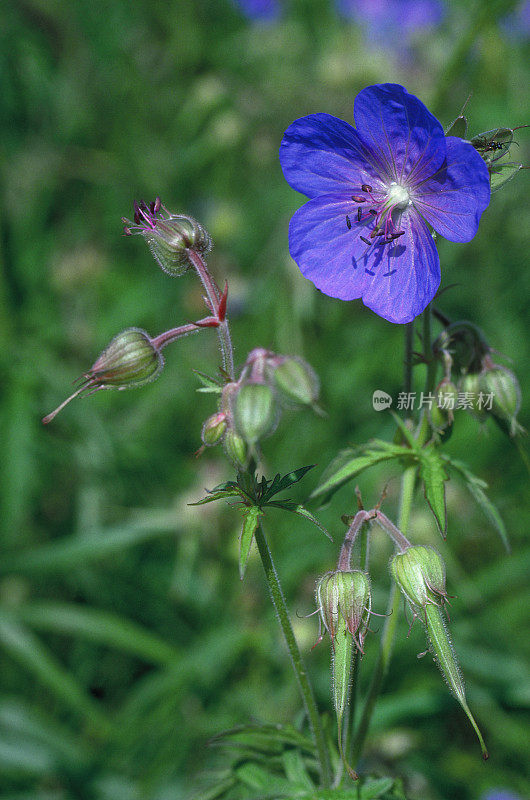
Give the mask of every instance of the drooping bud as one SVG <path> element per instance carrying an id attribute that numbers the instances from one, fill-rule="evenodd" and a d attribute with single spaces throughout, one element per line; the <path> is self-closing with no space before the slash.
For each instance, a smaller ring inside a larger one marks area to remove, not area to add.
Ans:
<path id="1" fill-rule="evenodd" d="M 192 266 L 189 255 L 190 249 L 203 255 L 211 249 L 211 238 L 205 229 L 192 217 L 184 215 L 172 214 L 160 203 L 160 197 L 148 204 L 143 201 L 134 204 L 134 223 L 123 217 L 124 233 L 128 235 L 141 234 L 146 241 L 155 259 L 163 271 L 173 276 L 179 276 L 183 274 Z"/>
<path id="2" fill-rule="evenodd" d="M 323 625 L 330 635 L 332 643 L 332 686 L 333 700 L 338 722 L 338 744 L 340 755 L 349 774 L 355 781 L 358 777 L 349 764 L 342 745 L 342 728 L 343 716 L 349 700 L 354 653 L 356 648 L 363 653 L 363 643 L 370 611 L 370 578 L 360 570 L 346 571 L 339 570 L 325 574 L 317 583 L 316 592 L 316 600 Z"/>
<path id="3" fill-rule="evenodd" d="M 478 420 L 485 420 L 488 414 L 487 407 L 488 401 L 482 389 L 481 377 L 479 373 L 472 373 L 462 376 L 458 383 L 459 397 L 458 404 L 460 408 L 470 411 Z"/>
<path id="4" fill-rule="evenodd" d="M 403 552 L 396 554 L 391 563 L 391 572 L 399 587 L 411 605 L 415 613 L 429 605 L 441 605 L 446 597 L 445 584 L 445 565 L 439 553 L 431 546 L 418 545 L 409 547 Z"/>
<path id="5" fill-rule="evenodd" d="M 521 402 L 521 394 L 518 380 L 513 372 L 502 366 L 491 363 L 480 375 L 479 383 L 482 391 L 486 398 L 491 398 L 489 409 L 494 417 L 507 428 L 512 437 L 520 430 L 516 418 Z"/>
<path id="6" fill-rule="evenodd" d="M 345 626 L 345 630 L 351 635 L 361 651 L 365 633 L 365 628 L 364 624 L 370 607 L 370 579 L 364 572 L 357 570 L 351 571 L 337 571 L 327 573 L 318 580 L 316 590 L 316 600 L 324 626 L 330 635 L 333 646 L 338 631 Z"/>
<path id="7" fill-rule="evenodd" d="M 415 617 L 419 618 L 426 628 L 430 649 L 451 691 L 462 707 L 473 727 L 479 740 L 484 759 L 489 757 L 481 734 L 467 704 L 463 679 L 441 610 L 447 596 L 445 588 L 445 565 L 439 553 L 431 546 L 409 546 L 394 557 L 391 563 L 391 571 L 401 591 L 409 602 Z"/>
<path id="8" fill-rule="evenodd" d="M 248 463 L 249 457 L 248 449 L 245 441 L 236 431 L 231 428 L 228 428 L 225 433 L 223 443 L 225 451 L 228 457 L 237 469 L 245 469 Z"/>
<path id="9" fill-rule="evenodd" d="M 317 402 L 319 391 L 319 381 L 313 369 L 304 361 L 300 358 L 295 356 L 278 356 L 269 360 L 268 371 L 276 387 L 281 394 L 282 398 L 291 403 L 312 406 Z"/>
<path id="10" fill-rule="evenodd" d="M 99 390 L 112 388 L 121 390 L 141 386 L 155 379 L 163 368 L 164 360 L 160 351 L 146 332 L 137 328 L 129 328 L 117 335 L 103 351 L 91 368 L 82 376 L 79 388 L 52 413 L 43 418 L 43 422 L 47 424 L 73 399 L 83 393 L 92 393 Z"/>
<path id="11" fill-rule="evenodd" d="M 201 437 L 205 446 L 212 446 L 218 444 L 223 437 L 227 428 L 227 415 L 221 411 L 210 416 L 204 423 L 202 430 Z"/>
<path id="12" fill-rule="evenodd" d="M 238 389 L 233 399 L 233 408 L 235 425 L 237 431 L 249 445 L 253 446 L 260 440 L 272 432 L 277 420 L 277 411 L 274 393 L 268 384 L 248 381 L 243 383 Z"/>
<path id="13" fill-rule="evenodd" d="M 490 350 L 489 346 L 482 331 L 475 325 L 468 321 L 460 321 L 448 325 L 433 344 L 434 351 L 440 353 L 446 351 L 450 353 L 454 371 L 458 375 L 462 373 L 478 373 L 481 369 L 482 359 Z"/>

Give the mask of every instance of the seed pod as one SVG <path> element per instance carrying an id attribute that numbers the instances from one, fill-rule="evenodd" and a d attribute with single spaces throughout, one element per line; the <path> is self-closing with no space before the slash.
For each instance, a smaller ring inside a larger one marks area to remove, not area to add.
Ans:
<path id="1" fill-rule="evenodd" d="M 300 358 L 292 356 L 279 357 L 273 360 L 268 370 L 276 387 L 284 400 L 288 403 L 313 406 L 318 399 L 319 385 L 318 379 L 312 368 Z"/>
<path id="2" fill-rule="evenodd" d="M 234 420 L 237 431 L 249 445 L 253 446 L 264 437 L 271 433 L 275 426 L 277 415 L 274 393 L 268 384 L 248 381 L 242 384 L 235 394 L 234 403 Z"/>
<path id="3" fill-rule="evenodd" d="M 478 737 L 484 760 L 489 757 L 481 734 L 467 704 L 463 679 L 449 635 L 442 614 L 441 607 L 446 599 L 445 582 L 445 565 L 439 553 L 431 546 L 410 546 L 403 552 L 396 555 L 391 563 L 391 571 L 400 589 L 409 602 L 415 617 L 419 618 L 425 626 L 431 651 L 451 691 L 464 710 Z"/>
<path id="4" fill-rule="evenodd" d="M 332 691 L 338 726 L 338 745 L 342 760 L 349 774 L 355 781 L 358 777 L 348 762 L 342 746 L 342 723 L 345 710 L 349 701 L 353 663 L 353 656 L 356 649 L 363 653 L 363 643 L 370 611 L 370 578 L 360 570 L 328 572 L 317 582 L 316 598 L 323 625 L 330 635 L 332 643 Z"/>

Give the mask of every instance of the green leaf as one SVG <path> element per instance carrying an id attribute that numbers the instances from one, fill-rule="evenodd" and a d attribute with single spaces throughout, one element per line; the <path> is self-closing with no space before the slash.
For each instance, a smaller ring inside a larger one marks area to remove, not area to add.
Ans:
<path id="1" fill-rule="evenodd" d="M 289 749 L 284 751 L 282 759 L 287 779 L 292 783 L 303 787 L 308 790 L 313 790 L 314 786 L 308 773 L 306 765 L 301 753 L 296 749 Z"/>
<path id="2" fill-rule="evenodd" d="M 244 514 L 244 519 L 240 539 L 239 566 L 239 572 L 241 580 L 243 580 L 247 565 L 251 547 L 255 531 L 259 523 L 260 517 L 263 516 L 263 511 L 257 506 L 252 506 L 241 509 Z"/>
<path id="3" fill-rule="evenodd" d="M 445 490 L 445 483 L 448 479 L 444 463 L 436 447 L 430 446 L 419 451 L 420 457 L 420 476 L 424 484 L 424 491 L 425 497 L 434 516 L 441 535 L 446 539 L 447 529 L 447 516 Z"/>
<path id="4" fill-rule="evenodd" d="M 193 370 L 194 373 L 199 379 L 205 388 L 196 390 L 199 391 L 203 391 L 220 392 L 222 389 L 222 385 L 220 381 L 216 379 L 211 377 L 205 373 L 199 370 Z"/>
<path id="5" fill-rule="evenodd" d="M 374 800 L 381 797 L 389 791 L 394 786 L 394 780 L 391 778 L 385 777 L 387 778 L 382 778 L 370 780 L 363 784 L 360 793 L 360 800 Z"/>
<path id="6" fill-rule="evenodd" d="M 302 734 L 291 725 L 252 725 L 238 726 L 234 728 L 220 733 L 210 740 L 210 744 L 221 745 L 227 744 L 249 748 L 262 752 L 273 754 L 281 753 L 285 746 L 298 748 L 312 754 L 314 753 L 314 744 L 311 739 Z"/>
<path id="7" fill-rule="evenodd" d="M 286 779 L 274 774 L 254 763 L 248 762 L 237 768 L 236 772 L 238 779 L 247 787 L 252 790 L 258 790 L 265 793 L 261 797 L 274 798 L 287 798 L 300 796 L 300 790 L 304 791 L 306 787 L 293 785 Z"/>
<path id="8" fill-rule="evenodd" d="M 269 506 L 278 507 L 296 514 L 309 520 L 315 525 L 332 541 L 334 541 L 327 530 L 319 521 L 315 516 L 302 505 L 294 503 L 290 501 L 273 501 L 266 504 Z"/>
<path id="9" fill-rule="evenodd" d="M 473 474 L 465 464 L 459 461 L 451 459 L 447 456 L 443 458 L 449 466 L 460 474 L 473 497 L 495 529 L 496 529 L 508 553 L 511 551 L 507 531 L 501 516 L 497 508 L 487 496 L 484 490 L 488 487 L 487 483 Z"/>
<path id="10" fill-rule="evenodd" d="M 210 493 L 205 497 L 200 500 L 193 503 L 187 504 L 191 506 L 196 506 L 212 502 L 229 497 L 237 497 L 241 499 L 241 493 L 239 489 L 235 490 L 223 490 L 215 492 Z"/>
<path id="11" fill-rule="evenodd" d="M 323 502 L 327 502 L 335 492 L 350 480 L 354 478 L 366 469 L 380 462 L 405 457 L 410 458 L 412 454 L 408 448 L 377 440 L 366 445 L 353 449 L 342 450 L 324 472 L 321 479 L 320 483 L 312 493 L 309 499 L 324 498 Z"/>
<path id="12" fill-rule="evenodd" d="M 261 499 L 265 503 L 276 494 L 288 488 L 301 480 L 309 470 L 313 469 L 315 465 L 308 465 L 292 471 L 283 476 L 277 474 L 266 490 Z"/>
<path id="13" fill-rule="evenodd" d="M 490 174 L 491 190 L 493 193 L 501 188 L 517 174 L 517 172 L 524 168 L 522 163 L 502 163 L 498 162 L 488 166 Z"/>

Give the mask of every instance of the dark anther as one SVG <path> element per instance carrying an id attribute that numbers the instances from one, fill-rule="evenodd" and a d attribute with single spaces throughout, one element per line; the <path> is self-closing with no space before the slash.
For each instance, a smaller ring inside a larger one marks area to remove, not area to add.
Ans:
<path id="1" fill-rule="evenodd" d="M 352 226 L 351 225 L 351 221 L 348 215 L 346 215 L 346 220 L 347 228 L 350 230 Z"/>
<path id="2" fill-rule="evenodd" d="M 365 197 L 357 196 L 352 195 L 352 199 L 354 202 L 361 203 L 367 202 Z"/>
<path id="3" fill-rule="evenodd" d="M 404 235 L 405 231 L 398 231 L 398 232 L 391 234 L 390 233 L 386 241 L 391 241 L 396 239 L 403 235 Z"/>
<path id="4" fill-rule="evenodd" d="M 360 238 L 365 244 L 370 245 L 372 244 L 369 239 L 361 235 Z"/>
<path id="5" fill-rule="evenodd" d="M 363 184 L 361 187 L 362 191 L 370 193 L 372 192 L 372 188 L 371 186 L 367 184 Z"/>
<path id="6" fill-rule="evenodd" d="M 362 216 L 362 209 L 360 208 L 358 208 L 357 214 L 357 218 L 358 222 L 361 222 Z"/>
<path id="7" fill-rule="evenodd" d="M 372 214 L 376 215 L 377 214 L 377 210 L 372 208 L 370 210 L 369 208 L 369 213 Z"/>

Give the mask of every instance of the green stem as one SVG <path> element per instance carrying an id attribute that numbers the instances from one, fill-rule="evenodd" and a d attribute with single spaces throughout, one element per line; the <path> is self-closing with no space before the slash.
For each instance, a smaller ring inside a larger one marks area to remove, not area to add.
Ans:
<path id="1" fill-rule="evenodd" d="M 404 364 L 404 393 L 409 396 L 412 391 L 412 370 L 414 331 L 414 321 L 406 324 L 405 329 L 405 341 Z"/>
<path id="2" fill-rule="evenodd" d="M 398 619 L 400 600 L 400 595 L 393 582 L 390 594 L 386 619 L 381 640 L 379 652 L 364 708 L 353 744 L 352 764 L 356 765 L 361 756 L 369 728 L 374 708 L 389 666 Z M 404 472 L 402 478 L 400 508 L 398 526 L 401 531 L 406 531 L 409 523 L 417 469 L 417 465 L 410 465 Z"/>
<path id="3" fill-rule="evenodd" d="M 314 695 L 292 628 L 285 600 L 267 541 L 260 523 L 255 533 L 255 539 L 264 569 L 272 600 L 284 636 L 307 713 L 316 748 L 318 758 L 320 765 L 322 785 L 326 787 L 330 787 L 330 766 L 329 753 Z"/>

